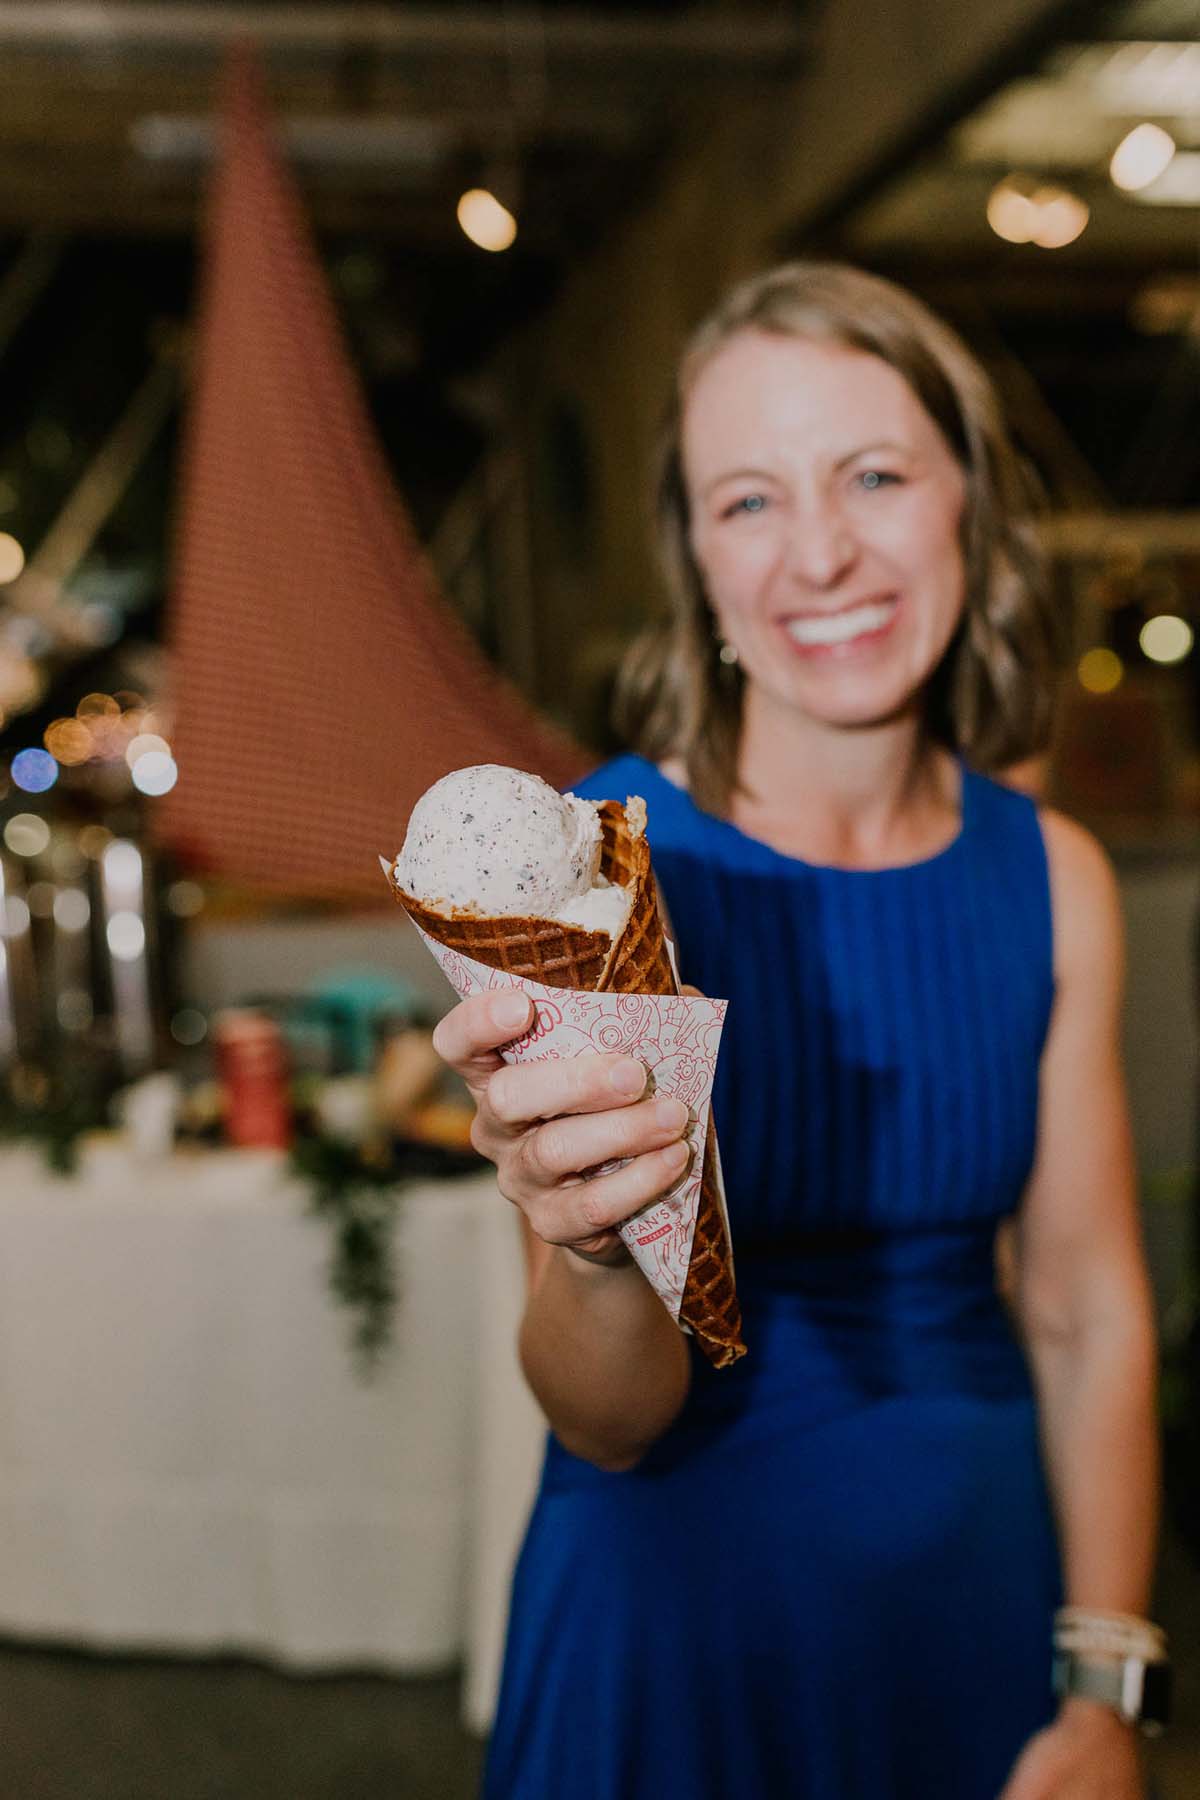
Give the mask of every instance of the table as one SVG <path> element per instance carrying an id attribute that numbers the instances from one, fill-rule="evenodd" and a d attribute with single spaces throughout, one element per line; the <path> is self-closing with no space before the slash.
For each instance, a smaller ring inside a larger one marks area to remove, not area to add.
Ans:
<path id="1" fill-rule="evenodd" d="M 274 1153 L 224 1151 L 137 1163 L 123 1150 L 92 1156 L 76 1178 L 54 1178 L 31 1152 L 0 1154 L 0 1633 L 113 1648 L 254 1654 L 305 1667 L 362 1666 L 410 1673 L 447 1667 L 468 1650 L 468 1715 L 481 1727 L 490 1715 L 509 1567 L 532 1485 L 541 1427 L 517 1374 L 511 1343 L 522 1283 L 513 1221 L 489 1174 L 407 1187 L 397 1239 L 400 1288 L 394 1346 L 373 1382 L 361 1381 L 349 1352 L 348 1322 L 326 1292 L 327 1228 L 306 1214 L 306 1194 Z"/>

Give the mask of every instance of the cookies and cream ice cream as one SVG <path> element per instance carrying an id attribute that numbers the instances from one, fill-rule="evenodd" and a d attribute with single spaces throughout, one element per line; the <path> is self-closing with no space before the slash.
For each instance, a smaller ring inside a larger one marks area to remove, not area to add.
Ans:
<path id="1" fill-rule="evenodd" d="M 492 763 L 456 770 L 435 783 L 416 804 L 393 871 L 396 884 L 414 899 L 444 912 L 485 917 L 526 917 L 548 919 L 620 935 L 628 919 L 630 900 L 626 890 L 600 874 L 602 838 L 598 804 L 559 792 L 537 776 Z"/>

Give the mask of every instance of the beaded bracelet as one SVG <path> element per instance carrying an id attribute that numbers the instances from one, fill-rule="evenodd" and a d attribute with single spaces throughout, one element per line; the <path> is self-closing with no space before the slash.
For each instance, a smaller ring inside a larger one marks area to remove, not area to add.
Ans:
<path id="1" fill-rule="evenodd" d="M 1131 1614 L 1095 1610 L 1081 1607 L 1064 1607 L 1055 1612 L 1053 1640 L 1056 1649 L 1084 1654 L 1110 1655 L 1119 1658 L 1136 1657 L 1148 1662 L 1164 1661 L 1167 1655 L 1166 1633 L 1152 1621 Z"/>

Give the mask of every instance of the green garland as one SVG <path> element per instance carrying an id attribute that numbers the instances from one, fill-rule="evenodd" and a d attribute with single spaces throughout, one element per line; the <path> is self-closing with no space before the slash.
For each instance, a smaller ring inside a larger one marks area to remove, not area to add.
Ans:
<path id="1" fill-rule="evenodd" d="M 335 1232 L 328 1280 L 336 1300 L 353 1313 L 352 1344 L 362 1374 L 374 1373 L 390 1340 L 397 1288 L 394 1253 L 394 1232 L 400 1197 L 401 1166 L 387 1142 L 370 1142 L 360 1145 L 322 1135 L 299 1138 L 291 1153 L 291 1168 L 312 1187 L 310 1210 L 331 1223 Z"/>
<path id="2" fill-rule="evenodd" d="M 0 1083 L 0 1141 L 33 1143 L 40 1149 L 50 1170 L 68 1176 L 77 1170 L 79 1139 L 90 1131 L 109 1127 L 112 1122 L 112 1100 L 115 1088 L 111 1075 L 83 1060 L 50 1072 L 18 1063 Z"/>

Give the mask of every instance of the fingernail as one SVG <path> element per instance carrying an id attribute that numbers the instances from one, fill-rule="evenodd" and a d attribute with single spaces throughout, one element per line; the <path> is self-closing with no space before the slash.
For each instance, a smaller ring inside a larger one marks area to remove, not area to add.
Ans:
<path id="1" fill-rule="evenodd" d="M 662 1154 L 669 1170 L 681 1169 L 690 1158 L 691 1150 L 686 1140 L 681 1139 L 665 1148 Z"/>
<path id="2" fill-rule="evenodd" d="M 610 1081 L 613 1088 L 619 1093 L 629 1096 L 641 1095 L 644 1091 L 647 1081 L 647 1071 L 644 1065 L 634 1059 L 626 1058 L 615 1064 L 610 1072 Z"/>
<path id="3" fill-rule="evenodd" d="M 664 1130 L 671 1130 L 677 1134 L 682 1132 L 688 1121 L 688 1110 L 684 1103 L 675 1098 L 667 1096 L 656 1101 L 654 1108 L 654 1119 L 656 1124 Z"/>
<path id="4" fill-rule="evenodd" d="M 515 1029 L 527 1023 L 529 1016 L 530 1003 L 527 996 L 517 991 L 510 991 L 497 997 L 492 1003 L 492 1018 L 497 1027 L 503 1029 Z"/>

